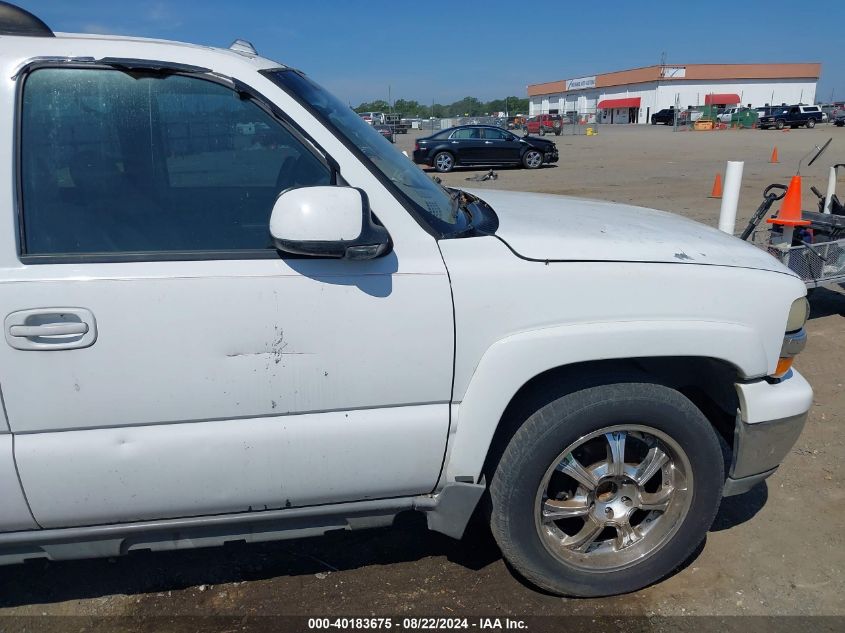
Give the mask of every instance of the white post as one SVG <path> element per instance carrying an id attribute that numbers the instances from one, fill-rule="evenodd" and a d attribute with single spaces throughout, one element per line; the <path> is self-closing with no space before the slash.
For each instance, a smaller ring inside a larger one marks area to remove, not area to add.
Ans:
<path id="1" fill-rule="evenodd" d="M 830 166 L 828 184 L 824 202 L 823 213 L 827 214 L 831 214 L 832 198 L 835 193 L 836 186 L 837 172 L 836 167 Z"/>
<path id="2" fill-rule="evenodd" d="M 743 161 L 728 161 L 726 171 L 718 228 L 722 231 L 734 236 L 735 230 L 736 218 L 744 165 Z"/>

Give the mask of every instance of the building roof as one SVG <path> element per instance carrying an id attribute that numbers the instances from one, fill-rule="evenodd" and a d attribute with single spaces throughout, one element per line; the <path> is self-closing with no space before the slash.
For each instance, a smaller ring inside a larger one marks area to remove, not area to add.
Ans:
<path id="1" fill-rule="evenodd" d="M 595 75 L 595 88 L 601 88 L 657 81 L 702 80 L 784 79 L 794 79 L 799 78 L 818 79 L 821 71 L 821 63 L 804 63 L 742 64 L 670 64 L 650 66 Z M 548 82 L 528 85 L 528 96 L 534 96 L 562 92 L 566 92 L 566 80 Z M 684 68 L 684 76 L 673 76 L 669 71 Z"/>

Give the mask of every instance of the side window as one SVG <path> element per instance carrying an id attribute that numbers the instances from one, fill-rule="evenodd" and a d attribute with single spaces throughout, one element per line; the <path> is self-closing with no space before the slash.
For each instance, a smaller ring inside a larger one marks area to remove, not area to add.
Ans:
<path id="1" fill-rule="evenodd" d="M 24 254 L 96 254 L 256 250 L 272 248 L 269 235 L 269 216 L 277 193 L 289 187 L 331 184 L 331 171 L 306 145 L 259 106 L 218 83 L 199 78 L 175 75 L 130 74 L 115 70 L 36 69 L 25 80 L 21 118 L 22 248 Z"/>
<path id="2" fill-rule="evenodd" d="M 457 130 L 452 134 L 451 138 L 456 139 L 479 139 L 479 132 L 478 128 L 463 128 L 458 130 Z"/>
<path id="3" fill-rule="evenodd" d="M 484 139 L 499 140 L 507 140 L 510 138 L 508 134 L 500 130 L 489 128 L 483 128 Z"/>

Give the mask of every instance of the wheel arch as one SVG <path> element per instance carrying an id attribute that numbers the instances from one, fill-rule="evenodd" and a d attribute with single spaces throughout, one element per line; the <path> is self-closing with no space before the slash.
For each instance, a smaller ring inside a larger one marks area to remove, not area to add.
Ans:
<path id="1" fill-rule="evenodd" d="M 622 358 L 579 362 L 550 369 L 530 379 L 513 395 L 497 424 L 484 459 L 482 474 L 488 481 L 510 439 L 525 419 L 539 408 L 561 397 L 580 390 L 605 385 L 633 382 L 658 384 L 678 391 L 691 400 L 708 419 L 719 434 L 728 444 L 732 444 L 733 425 L 739 401 L 733 386 L 739 375 L 737 368 L 724 360 L 707 357 L 665 356 L 658 357 Z"/>
<path id="2" fill-rule="evenodd" d="M 734 383 L 738 380 L 766 375 L 769 365 L 764 347 L 751 329 L 734 324 L 684 322 L 680 324 L 608 323 L 558 327 L 524 333 L 503 339 L 489 348 L 480 361 L 459 405 L 455 407 L 445 463 L 440 485 L 453 481 L 480 481 L 501 447 L 528 413 L 526 409 L 580 389 L 614 382 L 647 381 L 678 389 L 698 406 L 730 445 L 732 436 L 731 421 L 736 412 L 737 400 Z"/>

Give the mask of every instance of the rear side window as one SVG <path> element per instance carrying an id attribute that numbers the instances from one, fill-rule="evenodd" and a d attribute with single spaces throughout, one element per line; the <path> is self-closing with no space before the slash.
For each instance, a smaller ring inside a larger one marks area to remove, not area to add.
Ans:
<path id="1" fill-rule="evenodd" d="M 479 128 L 464 128 L 455 131 L 450 138 L 457 139 L 480 139 Z"/>
<path id="2" fill-rule="evenodd" d="M 272 248 L 268 225 L 273 202 L 279 191 L 292 187 L 331 183 L 331 171 L 303 142 L 259 106 L 222 85 L 196 77 L 126 73 L 115 70 L 53 68 L 34 70 L 24 81 L 21 121 L 22 249 L 24 255 L 38 255 L 240 251 Z"/>
<path id="3" fill-rule="evenodd" d="M 510 140 L 511 135 L 501 130 L 490 128 L 483 128 L 483 134 L 485 139 L 500 140 Z"/>

